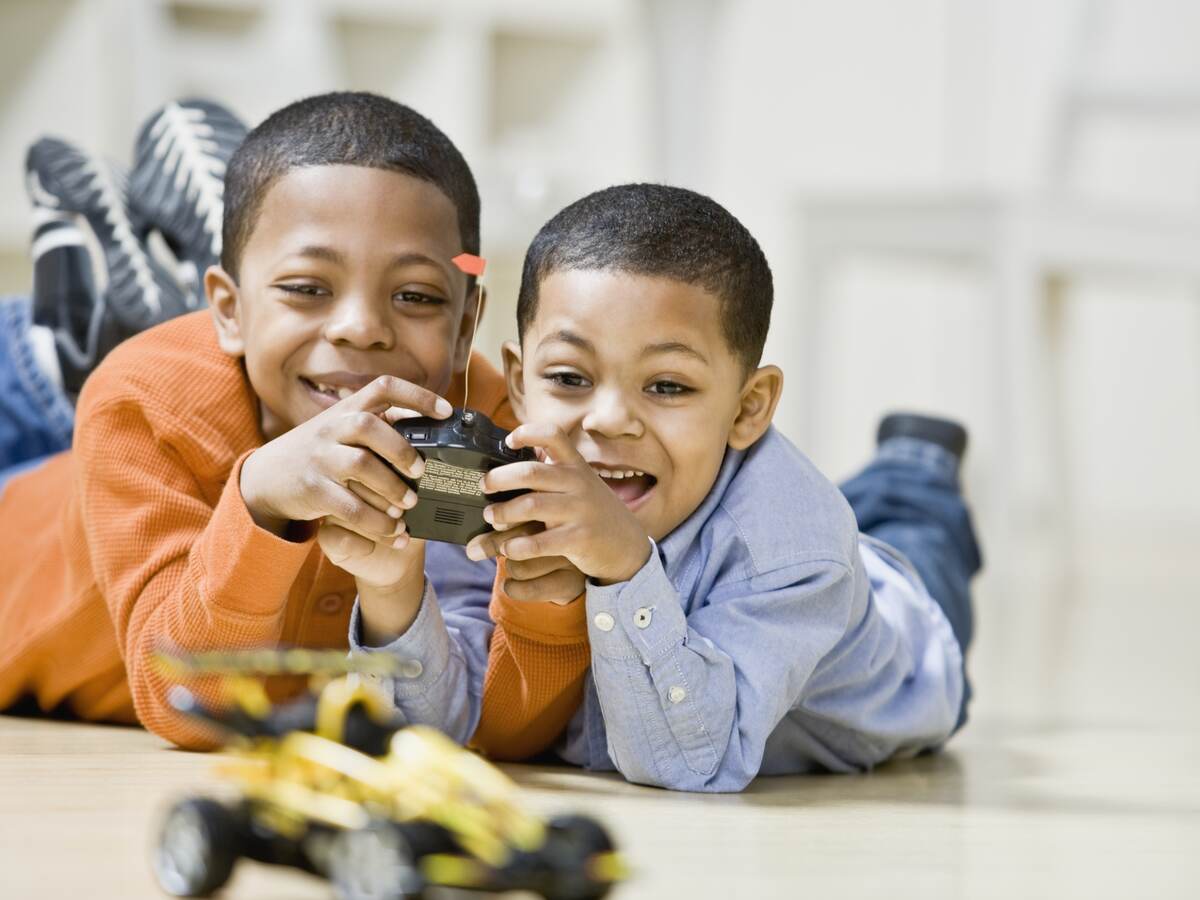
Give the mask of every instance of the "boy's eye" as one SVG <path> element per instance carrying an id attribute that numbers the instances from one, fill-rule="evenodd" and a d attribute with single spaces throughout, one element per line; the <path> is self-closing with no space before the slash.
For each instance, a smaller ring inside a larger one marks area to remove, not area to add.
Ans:
<path id="1" fill-rule="evenodd" d="M 275 285 L 277 288 L 289 294 L 302 297 L 317 297 L 325 295 L 329 292 L 325 289 L 318 285 L 303 283 L 284 283 Z"/>
<path id="2" fill-rule="evenodd" d="M 676 396 L 691 393 L 693 389 L 677 382 L 666 380 L 661 380 L 653 383 L 649 386 L 648 390 L 652 393 L 669 396 Z"/>
<path id="3" fill-rule="evenodd" d="M 403 291 L 393 295 L 393 299 L 406 304 L 423 305 L 441 305 L 447 303 L 444 299 L 440 297 L 416 291 Z"/>
<path id="4" fill-rule="evenodd" d="M 578 373 L 567 371 L 547 372 L 543 377 L 547 380 L 556 385 L 561 387 L 576 388 L 580 388 L 588 386 L 588 380 Z"/>

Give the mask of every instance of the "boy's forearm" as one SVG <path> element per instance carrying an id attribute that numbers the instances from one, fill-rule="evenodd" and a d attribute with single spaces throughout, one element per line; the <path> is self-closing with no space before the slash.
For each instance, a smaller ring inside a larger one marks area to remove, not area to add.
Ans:
<path id="1" fill-rule="evenodd" d="M 516 601 L 506 596 L 502 589 L 503 573 L 496 580 L 490 611 L 496 624 L 491 643 L 479 725 L 471 744 L 496 759 L 517 761 L 547 750 L 566 727 L 582 702 L 584 680 L 590 663 L 583 597 L 565 605 Z"/>
<path id="2" fill-rule="evenodd" d="M 423 565 L 414 567 L 404 579 L 392 585 L 384 586 L 372 585 L 357 579 L 361 617 L 362 639 L 366 647 L 382 647 L 392 642 L 408 631 L 420 611 L 425 581 Z"/>

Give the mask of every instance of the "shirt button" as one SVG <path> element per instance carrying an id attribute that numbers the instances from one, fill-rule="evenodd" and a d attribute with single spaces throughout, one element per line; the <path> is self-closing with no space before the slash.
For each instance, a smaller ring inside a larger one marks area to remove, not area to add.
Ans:
<path id="1" fill-rule="evenodd" d="M 634 624 L 640 629 L 645 629 L 650 625 L 652 618 L 652 611 L 648 608 L 639 608 L 634 615 Z"/>
<path id="2" fill-rule="evenodd" d="M 672 704 L 677 704 L 686 698 L 686 690 L 680 686 L 671 686 L 668 692 L 668 698 Z"/>
<path id="3" fill-rule="evenodd" d="M 329 594 L 320 598 L 317 605 L 318 611 L 324 614 L 334 614 L 340 611 L 343 605 L 343 599 L 340 595 L 334 594 Z"/>
<path id="4" fill-rule="evenodd" d="M 613 616 L 606 612 L 599 612 L 594 618 L 594 623 L 597 628 L 604 632 L 609 632 L 614 628 L 615 622 Z"/>
<path id="5" fill-rule="evenodd" d="M 420 677 L 423 672 L 423 665 L 419 660 L 413 659 L 403 660 L 399 667 L 399 674 L 403 677 L 409 679 L 415 679 Z"/>

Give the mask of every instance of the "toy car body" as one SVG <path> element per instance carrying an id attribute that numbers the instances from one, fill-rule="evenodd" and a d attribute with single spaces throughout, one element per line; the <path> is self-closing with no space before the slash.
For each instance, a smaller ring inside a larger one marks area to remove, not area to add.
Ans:
<path id="1" fill-rule="evenodd" d="M 242 737 L 221 770 L 239 791 L 233 803 L 198 797 L 183 798 L 164 817 L 153 864 L 162 889 L 178 897 L 206 897 L 226 883 L 239 857 L 302 869 L 330 879 L 342 900 L 401 900 L 420 897 L 431 886 L 450 886 L 482 891 L 529 890 L 551 900 L 588 900 L 604 896 L 623 875 L 623 864 L 603 826 L 586 816 L 564 816 L 544 821 L 522 810 L 516 802 L 517 786 L 496 768 L 429 727 L 402 725 L 394 720 L 387 695 L 370 676 L 379 674 L 379 656 L 356 661 L 339 652 L 261 652 L 165 658 L 165 666 L 190 675 L 217 675 L 226 681 L 234 706 L 218 712 L 199 703 L 190 692 L 175 687 L 170 700 L 178 709 L 222 725 Z M 272 706 L 257 675 L 308 673 L 315 691 L 285 706 Z"/>

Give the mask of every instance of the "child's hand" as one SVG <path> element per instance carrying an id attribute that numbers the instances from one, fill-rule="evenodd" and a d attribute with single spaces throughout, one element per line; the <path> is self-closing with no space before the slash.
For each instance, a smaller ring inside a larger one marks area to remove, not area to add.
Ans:
<path id="1" fill-rule="evenodd" d="M 323 525 L 361 536 L 375 544 L 389 542 L 399 550 L 409 543 L 403 527 L 403 511 L 416 504 L 416 496 L 396 471 L 415 479 L 423 473 L 424 460 L 383 417 L 391 407 L 401 407 L 442 419 L 452 412 L 449 403 L 432 392 L 398 378 L 382 375 L 365 387 L 252 453 L 241 466 L 240 493 L 257 525 L 282 536 L 290 522 L 323 520 Z"/>
<path id="2" fill-rule="evenodd" d="M 396 537 L 388 536 L 376 541 L 360 535 L 326 519 L 320 526 L 317 535 L 318 543 L 327 558 L 335 565 L 354 576 L 360 591 L 365 587 L 385 590 L 405 581 L 412 572 L 424 570 L 424 541 L 409 541 L 402 519 L 398 524 L 400 535 Z"/>
<path id="3" fill-rule="evenodd" d="M 562 556 L 585 575 L 604 585 L 628 580 L 646 563 L 652 547 L 644 527 L 583 458 L 560 428 L 527 423 L 512 431 L 507 441 L 512 448 L 534 447 L 544 451 L 547 462 L 518 462 L 491 470 L 482 481 L 486 494 L 526 488 L 530 493 L 487 507 L 483 516 L 501 533 L 495 535 L 494 545 L 500 553 L 516 563 Z M 546 527 L 541 532 L 506 535 L 507 528 L 531 522 L 541 523 Z"/>
<path id="4" fill-rule="evenodd" d="M 547 602 L 563 605 L 569 603 L 585 591 L 587 577 L 567 559 L 561 555 L 523 560 L 506 559 L 504 567 L 505 575 L 503 590 L 512 599 L 527 602 Z M 490 558 L 500 555 L 499 544 L 518 536 L 543 532 L 544 528 L 540 523 L 528 523 L 508 530 L 488 532 L 473 539 L 466 550 L 472 558 Z"/>
<path id="5" fill-rule="evenodd" d="M 419 612 L 424 589 L 424 540 L 409 540 L 406 534 L 399 539 L 386 538 L 374 541 L 327 520 L 318 529 L 318 542 L 325 555 L 333 564 L 355 576 L 360 606 L 362 639 L 366 646 L 383 647 L 406 632 Z M 402 531 L 405 524 L 401 521 L 398 526 Z"/>

